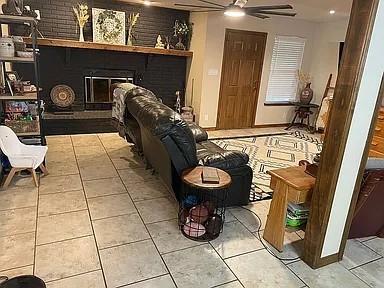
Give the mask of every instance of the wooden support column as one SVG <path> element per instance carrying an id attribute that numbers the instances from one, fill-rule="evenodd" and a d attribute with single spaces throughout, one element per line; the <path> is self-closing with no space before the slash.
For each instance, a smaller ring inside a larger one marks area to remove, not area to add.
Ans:
<path id="1" fill-rule="evenodd" d="M 367 154 L 368 144 L 372 138 L 373 122 L 378 109 L 379 88 L 384 66 L 383 56 L 378 54 L 378 50 L 384 51 L 384 30 L 383 26 L 384 10 L 384 0 L 354 0 L 344 49 L 344 53 L 334 95 L 334 100 L 327 134 L 325 138 L 319 171 L 313 194 L 311 212 L 306 229 L 303 260 L 314 269 L 341 260 L 343 255 L 347 238 L 368 153 Z"/>

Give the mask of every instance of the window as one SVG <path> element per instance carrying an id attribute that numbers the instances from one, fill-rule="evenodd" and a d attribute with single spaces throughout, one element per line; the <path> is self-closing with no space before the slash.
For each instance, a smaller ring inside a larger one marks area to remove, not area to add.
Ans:
<path id="1" fill-rule="evenodd" d="M 296 100 L 298 84 L 297 73 L 301 68 L 305 45 L 305 39 L 297 37 L 277 36 L 274 43 L 271 68 L 266 99 L 266 103 L 273 103 L 294 101 Z"/>

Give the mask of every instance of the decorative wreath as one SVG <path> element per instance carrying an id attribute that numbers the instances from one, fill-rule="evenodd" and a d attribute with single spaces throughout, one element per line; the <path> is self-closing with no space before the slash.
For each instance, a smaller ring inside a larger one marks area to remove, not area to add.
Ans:
<path id="1" fill-rule="evenodd" d="M 116 11 L 106 10 L 99 14 L 96 24 L 105 41 L 110 42 L 111 42 L 117 38 L 122 32 L 123 28 L 123 24 L 120 19 L 116 17 Z"/>

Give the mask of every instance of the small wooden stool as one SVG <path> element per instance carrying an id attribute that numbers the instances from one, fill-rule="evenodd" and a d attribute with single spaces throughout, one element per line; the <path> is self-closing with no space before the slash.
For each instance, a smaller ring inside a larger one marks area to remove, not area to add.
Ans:
<path id="1" fill-rule="evenodd" d="M 290 167 L 281 169 L 273 170 L 266 172 L 271 175 L 270 187 L 274 190 L 266 225 L 263 236 L 263 238 L 279 251 L 282 252 L 284 244 L 284 239 L 288 201 L 297 204 L 301 204 L 310 201 L 312 194 L 312 188 L 314 187 L 316 179 L 308 174 L 304 172 L 305 167 Z"/>

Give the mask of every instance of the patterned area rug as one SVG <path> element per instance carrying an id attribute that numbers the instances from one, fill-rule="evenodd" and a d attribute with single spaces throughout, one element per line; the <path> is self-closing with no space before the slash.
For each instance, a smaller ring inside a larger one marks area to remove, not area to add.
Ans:
<path id="1" fill-rule="evenodd" d="M 244 152 L 248 154 L 250 159 L 249 164 L 253 170 L 253 192 L 250 200 L 255 201 L 263 199 L 269 196 L 272 191 L 269 187 L 270 177 L 266 172 L 269 170 L 283 168 L 293 166 L 297 166 L 300 160 L 307 160 L 313 163 L 313 158 L 317 153 L 321 152 L 322 146 L 320 139 L 314 135 L 298 130 L 282 135 L 273 135 L 258 137 L 250 137 L 212 140 L 213 142 L 227 150 L 236 150 Z"/>

